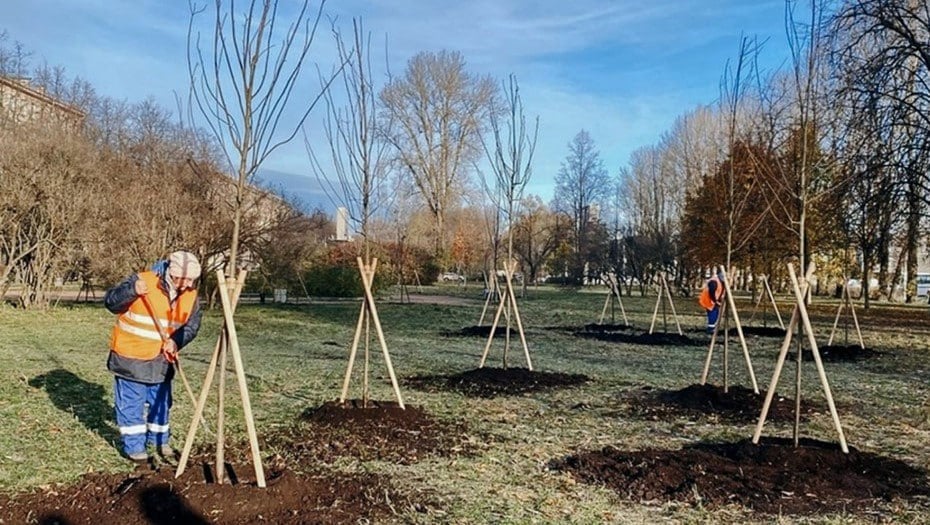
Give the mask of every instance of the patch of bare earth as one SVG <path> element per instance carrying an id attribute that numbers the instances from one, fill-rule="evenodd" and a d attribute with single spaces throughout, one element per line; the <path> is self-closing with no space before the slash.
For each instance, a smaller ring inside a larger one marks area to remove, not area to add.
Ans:
<path id="1" fill-rule="evenodd" d="M 190 467 L 176 480 L 174 467 L 140 466 L 129 475 L 94 473 L 85 475 L 75 484 L 48 488 L 11 497 L 0 497 L 0 523 L 84 524 L 97 525 L 109 523 L 192 524 L 222 523 L 231 524 L 273 523 L 278 524 L 353 524 L 365 519 L 385 518 L 391 515 L 393 506 L 411 504 L 383 479 L 375 475 L 298 474 L 287 468 L 281 460 L 265 465 L 266 488 L 257 487 L 252 464 L 226 465 L 234 484 L 215 484 L 209 465 L 213 458 L 200 457 L 191 459 Z"/>
<path id="2" fill-rule="evenodd" d="M 414 502 L 391 486 L 388 480 L 373 474 L 353 475 L 325 471 L 322 467 L 340 456 L 349 455 L 364 460 L 378 459 L 400 463 L 411 463 L 426 455 L 447 455 L 464 451 L 467 439 L 463 427 L 438 422 L 416 406 L 402 409 L 395 403 L 371 402 L 366 407 L 356 400 L 345 403 L 331 402 L 307 411 L 290 427 L 267 436 L 264 442 L 287 453 L 287 460 L 277 457 L 264 467 L 267 487 L 258 489 L 253 466 L 248 462 L 230 462 L 226 468 L 231 484 L 216 484 L 212 467 L 213 457 L 204 455 L 192 459 L 181 478 L 174 479 L 174 468 L 164 463 L 151 463 L 139 467 L 131 474 L 87 474 L 76 484 L 51 488 L 12 497 L 0 497 L 0 523 L 87 524 L 113 523 L 196 524 L 212 523 L 245 524 L 259 523 L 306 524 L 357 523 L 361 521 L 378 521 L 401 509 L 426 509 L 424 502 Z M 247 457 L 240 448 L 230 447 L 226 457 Z"/>
<path id="3" fill-rule="evenodd" d="M 761 337 L 773 337 L 784 338 L 786 334 L 786 330 L 779 327 L 755 326 L 742 326 L 741 329 L 744 335 L 749 336 L 749 335 Z M 739 335 L 737 328 L 730 328 L 728 331 L 731 337 Z"/>
<path id="4" fill-rule="evenodd" d="M 622 332 L 581 330 L 574 333 L 575 335 L 586 338 L 618 343 L 622 343 L 638 345 L 659 346 L 693 346 L 706 344 L 704 340 L 696 339 L 676 333 L 670 333 L 660 332 L 631 334 Z"/>
<path id="5" fill-rule="evenodd" d="M 443 336 L 452 337 L 458 336 L 461 337 L 476 337 L 489 338 L 491 331 L 491 325 L 484 325 L 482 326 L 472 326 L 464 327 L 456 331 L 447 331 L 443 332 Z M 496 337 L 504 337 L 508 332 L 508 327 L 499 325 L 495 328 L 494 335 Z M 518 333 L 517 329 L 512 327 L 509 330 L 511 337 L 517 337 Z"/>
<path id="6" fill-rule="evenodd" d="M 622 451 L 610 446 L 599 450 L 584 452 L 551 462 L 550 468 L 568 472 L 578 480 L 607 486 L 625 498 L 643 502 L 683 502 L 711 509 L 736 503 L 759 512 L 775 514 L 809 514 L 844 511 L 862 512 L 882 503 L 901 499 L 924 498 L 930 493 L 926 472 L 900 461 L 850 448 L 849 454 L 844 454 L 837 444 L 803 439 L 797 449 L 789 439 L 763 438 L 758 446 L 747 440 L 731 443 L 697 444 L 678 450 L 649 449 L 637 451 Z"/>
<path id="7" fill-rule="evenodd" d="M 818 346 L 818 351 L 823 361 L 828 362 L 855 362 L 877 358 L 881 356 L 881 352 L 865 347 L 861 347 L 857 345 L 830 345 L 826 346 Z M 812 351 L 806 348 L 802 350 L 802 357 L 804 361 L 813 362 L 814 358 Z M 792 353 L 790 359 L 796 359 L 796 353 Z"/>
<path id="8" fill-rule="evenodd" d="M 740 386 L 730 386 L 725 392 L 723 386 L 708 384 L 693 384 L 679 390 L 664 390 L 647 387 L 627 392 L 622 395 L 623 400 L 629 404 L 629 413 L 641 417 L 654 420 L 666 419 L 670 417 L 705 418 L 713 418 L 736 423 L 757 422 L 766 394 L 763 389 L 756 395 L 752 389 Z M 776 393 L 769 408 L 766 421 L 794 421 L 795 400 Z M 805 417 L 817 411 L 815 407 L 802 399 L 801 414 Z"/>
<path id="9" fill-rule="evenodd" d="M 428 391 L 446 391 L 457 392 L 468 397 L 491 398 L 502 396 L 519 395 L 552 389 L 577 386 L 590 380 L 584 374 L 571 374 L 528 370 L 527 368 L 502 368 L 484 367 L 452 375 L 419 376 L 407 379 L 406 383 L 417 389 Z"/>
<path id="10" fill-rule="evenodd" d="M 615 332 L 629 330 L 633 329 L 632 325 L 609 323 L 592 323 L 584 325 L 582 330 L 589 332 Z"/>
<path id="11" fill-rule="evenodd" d="M 452 424 L 435 419 L 419 407 L 407 405 L 402 409 L 396 402 L 370 401 L 366 405 L 360 400 L 348 400 L 344 403 L 333 401 L 306 410 L 295 424 L 268 437 L 269 443 L 286 449 L 301 461 L 331 463 L 341 456 L 351 456 L 364 461 L 379 460 L 410 464 L 428 456 L 448 456 L 468 452 L 469 437 L 464 424 Z"/>

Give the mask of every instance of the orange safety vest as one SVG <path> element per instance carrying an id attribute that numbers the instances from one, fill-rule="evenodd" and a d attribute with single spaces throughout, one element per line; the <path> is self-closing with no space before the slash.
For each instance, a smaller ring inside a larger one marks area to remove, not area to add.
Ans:
<path id="1" fill-rule="evenodd" d="M 706 310 L 713 310 L 718 302 L 722 299 L 724 292 L 724 288 L 722 283 L 717 276 L 712 276 L 707 282 L 714 281 L 717 283 L 715 293 L 715 298 L 710 296 L 709 286 L 706 283 L 699 296 L 699 304 Z"/>
<path id="2" fill-rule="evenodd" d="M 118 316 L 110 340 L 110 349 L 122 356 L 142 360 L 152 360 L 160 354 L 162 342 L 157 328 L 154 323 L 150 314 L 141 298 L 137 298 L 126 311 Z M 153 312 L 168 337 L 187 322 L 193 310 L 197 296 L 195 290 L 186 290 L 177 298 L 173 310 L 166 294 L 161 292 L 160 278 L 154 272 L 146 271 L 139 274 L 139 278 L 144 280 L 150 292 L 148 296 Z"/>

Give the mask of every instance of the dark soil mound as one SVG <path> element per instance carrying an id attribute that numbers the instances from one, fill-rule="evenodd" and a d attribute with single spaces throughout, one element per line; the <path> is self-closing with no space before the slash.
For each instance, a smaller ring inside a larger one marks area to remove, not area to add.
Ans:
<path id="1" fill-rule="evenodd" d="M 615 332 L 629 330 L 633 328 L 631 325 L 621 324 L 614 324 L 606 323 L 608 324 L 591 323 L 583 326 L 582 331 L 591 332 Z"/>
<path id="2" fill-rule="evenodd" d="M 490 337 L 491 328 L 490 324 L 485 326 L 473 326 L 465 327 L 457 331 L 447 331 L 443 332 L 443 336 L 452 337 L 458 336 L 467 337 L 474 337 L 479 336 L 485 338 Z M 508 330 L 507 326 L 496 326 L 494 333 L 494 337 L 503 337 L 507 334 Z M 519 334 L 514 326 L 510 330 L 511 337 L 515 337 Z"/>
<path id="3" fill-rule="evenodd" d="M 131 474 L 87 474 L 78 483 L 70 486 L 49 488 L 8 498 L 0 496 L 0 523 L 89 524 L 122 523 L 183 524 L 205 524 L 209 523 L 248 524 L 254 523 L 311 524 L 356 523 L 362 520 L 385 518 L 392 513 L 384 495 L 388 493 L 394 504 L 409 504 L 406 498 L 395 491 L 382 478 L 369 474 L 353 476 L 329 473 L 324 476 L 301 475 L 277 465 L 265 465 L 266 488 L 256 487 L 252 464 L 231 467 L 231 472 L 239 476 L 236 484 L 216 485 L 207 474 L 210 457 L 191 462 L 191 467 L 177 480 L 173 468 L 140 467 Z"/>
<path id="4" fill-rule="evenodd" d="M 752 335 L 762 337 L 775 337 L 784 338 L 786 334 L 785 330 L 779 327 L 747 326 L 743 326 L 742 329 L 744 335 Z M 731 337 L 738 336 L 738 332 L 736 328 L 730 328 L 729 333 Z"/>
<path id="5" fill-rule="evenodd" d="M 507 368 L 507 369 L 484 367 L 449 376 L 422 376 L 408 379 L 407 383 L 416 388 L 428 391 L 449 391 L 458 392 L 469 397 L 493 398 L 499 396 L 518 395 L 555 388 L 575 386 L 588 381 L 588 377 L 581 374 L 569 374 L 535 371 L 531 371 L 525 368 Z"/>
<path id="6" fill-rule="evenodd" d="M 403 410 L 396 402 L 370 401 L 366 408 L 360 400 L 349 400 L 344 404 L 334 401 L 306 410 L 294 426 L 276 433 L 268 438 L 268 443 L 295 455 L 297 460 L 330 463 L 342 456 L 352 456 L 364 461 L 376 459 L 404 464 L 413 463 L 426 456 L 444 456 L 464 452 L 464 445 L 468 438 L 464 425 L 448 424 L 435 419 L 418 407 L 407 405 Z"/>
<path id="7" fill-rule="evenodd" d="M 736 503 L 764 513 L 799 514 L 839 511 L 862 511 L 879 502 L 930 494 L 926 472 L 899 461 L 852 449 L 845 455 L 838 445 L 804 439 L 796 449 L 788 439 L 763 439 L 758 446 L 748 440 L 732 443 L 693 445 L 680 450 L 662 450 L 622 451 L 609 446 L 597 451 L 586 452 L 551 462 L 549 467 L 569 472 L 577 479 L 610 487 L 623 496 L 639 501 L 680 501 L 711 508 Z"/>
<path id="8" fill-rule="evenodd" d="M 610 332 L 580 331 L 575 334 L 581 337 L 583 337 L 606 341 L 641 345 L 658 346 L 693 346 L 705 344 L 704 341 L 696 340 L 684 335 L 680 335 L 676 333 L 665 333 L 655 332 L 651 334 L 647 333 L 633 334 Z"/>
<path id="9" fill-rule="evenodd" d="M 843 345 L 831 345 L 829 346 L 818 346 L 819 353 L 823 361 L 832 362 L 854 362 L 879 357 L 882 353 L 868 348 L 863 348 L 857 345 L 841 346 Z M 802 359 L 811 363 L 814 359 L 812 351 L 806 348 L 802 350 Z M 796 353 L 792 352 L 790 359 L 796 359 Z"/>
<path id="10" fill-rule="evenodd" d="M 731 386 L 726 393 L 722 386 L 694 384 L 679 390 L 653 390 L 648 387 L 629 393 L 630 413 L 656 420 L 668 417 L 682 416 L 694 418 L 709 416 L 740 423 L 757 422 L 767 392 L 762 391 L 757 395 L 751 389 L 740 386 Z M 767 415 L 767 421 L 794 421 L 795 400 L 775 394 Z M 802 400 L 801 412 L 803 417 L 816 411 L 812 405 Z"/>

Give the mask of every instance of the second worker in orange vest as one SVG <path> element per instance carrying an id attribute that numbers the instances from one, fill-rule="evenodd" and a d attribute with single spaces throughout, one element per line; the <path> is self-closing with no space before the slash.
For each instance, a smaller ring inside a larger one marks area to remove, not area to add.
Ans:
<path id="1" fill-rule="evenodd" d="M 725 289 L 723 283 L 723 275 L 722 272 L 712 276 L 708 280 L 699 297 L 699 302 L 707 313 L 707 333 L 712 334 L 716 327 L 719 318 L 720 308 L 724 297 Z"/>

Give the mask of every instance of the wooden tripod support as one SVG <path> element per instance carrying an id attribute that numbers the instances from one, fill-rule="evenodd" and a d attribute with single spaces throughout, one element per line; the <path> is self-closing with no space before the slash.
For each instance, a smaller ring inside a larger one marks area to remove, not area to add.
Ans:
<path id="1" fill-rule="evenodd" d="M 512 276 L 516 269 L 517 265 L 516 261 L 510 260 L 505 265 L 506 290 L 500 296 L 500 301 L 479 366 L 479 368 L 483 368 L 485 364 L 488 354 L 494 338 L 496 329 L 506 305 L 507 315 L 507 329 L 505 335 L 505 357 L 510 343 L 510 313 L 512 309 L 525 355 L 528 369 L 532 371 L 533 367 L 524 332 L 522 321 L 513 287 Z"/>
<path id="2" fill-rule="evenodd" d="M 848 280 L 846 276 L 843 276 L 844 282 L 841 302 L 838 307 L 837 312 L 827 344 L 828 347 L 832 344 L 841 314 L 846 308 L 850 312 L 857 334 L 860 348 L 864 349 L 865 347 L 857 317 L 855 309 L 849 294 L 848 285 Z"/>
<path id="3" fill-rule="evenodd" d="M 672 300 L 667 281 L 664 273 L 659 273 L 659 289 L 650 327 L 648 334 L 653 333 L 657 318 L 660 305 L 664 298 L 669 305 L 675 321 L 679 335 L 683 336 L 683 332 Z"/>
<path id="4" fill-rule="evenodd" d="M 403 400 L 382 329 L 372 291 L 372 285 L 377 265 L 377 258 L 372 259 L 371 264 L 365 264 L 360 256 L 356 258 L 362 280 L 365 296 L 362 302 L 354 336 L 340 398 L 340 402 L 344 403 L 347 398 L 352 372 L 363 330 L 367 333 L 370 321 L 374 326 L 399 407 L 405 410 L 405 405 Z M 368 390 L 368 375 L 369 337 L 365 338 L 365 362 L 364 373 L 363 400 L 367 402 Z"/>
<path id="5" fill-rule="evenodd" d="M 799 284 L 793 264 L 789 263 L 788 268 L 796 301 L 796 305 L 789 323 L 788 329 L 777 360 L 775 368 L 752 440 L 753 444 L 758 444 L 765 421 L 774 395 L 793 335 L 799 321 L 803 323 L 803 328 L 807 335 L 822 386 L 839 440 L 842 451 L 848 454 L 848 449 L 843 430 L 835 405 L 832 394 L 822 361 L 812 329 L 805 302 L 808 291 L 809 282 L 816 266 L 811 262 L 802 282 Z M 797 360 L 798 368 L 797 376 L 796 409 L 795 420 L 798 421 L 800 416 L 800 368 L 802 360 L 802 351 L 798 348 Z M 798 428 L 796 423 L 794 439 L 796 447 L 798 443 Z"/>
<path id="6" fill-rule="evenodd" d="M 491 297 L 497 295 L 495 296 L 501 297 L 499 290 L 499 284 L 495 275 L 494 278 L 486 277 L 485 280 L 487 293 L 486 294 L 483 308 L 477 326 L 482 326 L 484 320 L 491 302 Z"/>
<path id="7" fill-rule="evenodd" d="M 763 275 L 760 278 L 763 284 L 765 294 L 769 299 L 771 303 L 780 327 L 783 331 L 785 327 L 772 291 L 769 285 L 767 276 Z M 760 293 L 753 310 L 753 312 L 747 324 L 751 324 L 756 314 L 763 299 L 763 295 Z"/>
<path id="8" fill-rule="evenodd" d="M 615 299 L 619 305 L 625 326 L 630 324 L 629 323 L 624 307 L 620 292 L 618 281 L 615 274 L 613 272 L 605 274 L 605 276 L 609 290 L 599 319 L 597 324 L 603 324 L 606 315 L 609 307 Z"/>
<path id="9" fill-rule="evenodd" d="M 222 304 L 224 317 L 224 324 L 213 353 L 189 429 L 176 473 L 176 478 L 181 476 L 186 468 L 197 430 L 197 422 L 202 416 L 216 369 L 220 368 L 218 398 L 217 449 L 216 478 L 218 484 L 225 480 L 224 439 L 224 409 L 226 360 L 227 348 L 232 355 L 241 398 L 250 446 L 251 454 L 258 486 L 264 488 L 266 484 L 251 405 L 233 316 L 246 275 L 246 271 L 241 271 L 235 281 L 226 278 L 221 269 L 217 273 L 218 289 Z M 233 293 L 230 297 L 230 287 Z"/>
<path id="10" fill-rule="evenodd" d="M 729 278 L 725 270 L 721 267 L 713 269 L 724 275 L 721 283 L 724 287 L 726 302 L 721 308 L 720 314 L 712 335 L 701 378 L 701 385 L 706 384 L 709 372 L 717 334 L 723 321 L 727 320 L 727 309 L 731 311 L 736 327 L 741 346 L 754 392 L 759 395 L 759 390 L 736 306 L 729 284 Z M 723 356 L 724 380 L 724 392 L 728 392 L 728 374 L 729 334 L 725 329 L 724 333 Z"/>

